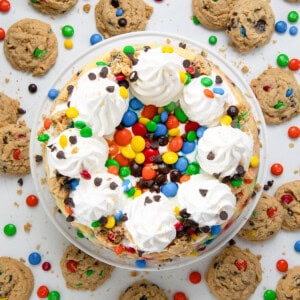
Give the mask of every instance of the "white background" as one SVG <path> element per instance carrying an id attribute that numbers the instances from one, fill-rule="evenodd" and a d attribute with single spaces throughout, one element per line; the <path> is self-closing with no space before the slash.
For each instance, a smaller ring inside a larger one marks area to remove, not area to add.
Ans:
<path id="1" fill-rule="evenodd" d="M 203 262 L 190 265 L 174 271 L 145 272 L 139 271 L 134 278 L 132 272 L 122 269 L 115 269 L 110 280 L 103 285 L 94 292 L 79 292 L 66 289 L 59 265 L 59 261 L 65 248 L 69 243 L 57 230 L 48 218 L 40 204 L 36 207 L 30 209 L 25 203 L 26 195 L 35 194 L 32 178 L 30 175 L 23 177 L 24 184 L 21 189 L 17 183 L 18 177 L 0 176 L 0 256 L 8 255 L 17 258 L 23 258 L 29 266 L 27 258 L 31 252 L 38 251 L 42 256 L 42 262 L 49 261 L 53 267 L 50 272 L 43 271 L 40 265 L 30 267 L 35 277 L 35 285 L 31 299 L 37 299 L 36 290 L 41 285 L 47 285 L 50 290 L 59 290 L 62 299 L 104 299 L 115 300 L 123 289 L 139 278 L 148 278 L 165 289 L 171 300 L 175 291 L 183 291 L 192 300 L 201 299 L 206 300 L 215 299 L 209 292 L 204 278 L 210 258 Z M 46 75 L 40 78 L 35 78 L 30 75 L 15 70 L 9 65 L 4 56 L 2 47 L 3 41 L 0 41 L 0 90 L 12 97 L 20 100 L 22 106 L 27 112 L 24 117 L 28 126 L 32 127 L 36 110 L 40 106 L 57 75 L 63 68 L 90 46 L 89 38 L 91 34 L 97 33 L 94 15 L 94 7 L 97 1 L 80 0 L 74 9 L 63 16 L 55 17 L 47 16 L 37 12 L 25 1 L 11 0 L 11 10 L 7 13 L 0 13 L 0 26 L 6 30 L 15 22 L 25 17 L 35 18 L 52 24 L 52 28 L 57 35 L 59 46 L 59 54 L 55 65 Z M 221 55 L 238 70 L 245 66 L 249 67 L 249 72 L 240 74 L 249 82 L 270 65 L 276 66 L 276 58 L 279 53 L 285 53 L 291 58 L 300 56 L 300 33 L 293 37 L 289 33 L 281 34 L 274 33 L 270 44 L 243 55 L 238 53 L 228 45 L 229 40 L 223 31 L 214 32 L 193 24 L 191 2 L 187 0 L 165 0 L 158 2 L 147 0 L 146 2 L 154 7 L 154 12 L 148 23 L 147 30 L 173 33 L 189 38 L 206 45 Z M 300 115 L 285 124 L 267 127 L 268 142 L 267 171 L 267 180 L 274 179 L 274 185 L 268 192 L 273 195 L 279 185 L 292 180 L 299 179 L 300 165 L 300 139 L 292 140 L 288 138 L 287 129 L 293 125 L 300 126 Z M 253 243 L 245 242 L 235 238 L 237 245 L 243 248 L 249 247 L 253 253 L 262 255 L 263 279 L 251 299 L 262 299 L 265 289 L 275 289 L 277 280 L 283 275 L 276 270 L 277 259 L 285 258 L 291 267 L 300 263 L 300 254 L 295 252 L 293 247 L 295 242 L 300 239 L 299 231 L 294 233 L 281 231 L 276 237 L 269 241 L 261 243 Z M 271 4 L 276 16 L 276 20 L 287 20 L 288 11 L 295 10 L 300 11 L 300 4 L 293 4 L 278 0 L 273 0 Z M 75 47 L 71 50 L 64 49 L 64 39 L 61 33 L 61 27 L 68 24 L 72 25 L 76 31 L 72 39 Z M 270 166 L 276 162 L 281 163 L 284 167 L 284 173 L 278 177 L 273 177 L 269 171 Z M 17 234 L 13 237 L 8 237 L 3 234 L 3 228 L 8 222 L 17 225 Z M 188 281 L 188 274 L 194 270 L 199 271 L 202 275 L 201 284 L 193 285 Z M 213 34 L 219 38 L 216 46 L 210 46 L 207 41 L 208 37 Z M 32 95 L 28 91 L 29 83 L 35 83 L 38 87 L 38 92 Z M 28 221 L 33 226 L 29 233 L 24 232 L 23 227 Z M 82 6 L 87 3 L 91 4 L 91 11 L 87 13 L 83 12 Z M 299 72 L 294 73 L 299 81 Z M 16 190 L 23 190 L 20 195 Z"/>

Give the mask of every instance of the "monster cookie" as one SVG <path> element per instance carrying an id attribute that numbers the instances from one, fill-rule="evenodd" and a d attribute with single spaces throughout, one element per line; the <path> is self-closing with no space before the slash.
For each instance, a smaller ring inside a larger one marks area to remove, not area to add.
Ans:
<path id="1" fill-rule="evenodd" d="M 277 300 L 300 300 L 300 266 L 295 266 L 287 271 L 285 275 L 278 281 L 276 289 L 277 296 Z"/>
<path id="2" fill-rule="evenodd" d="M 272 9 L 269 3 L 263 0 L 238 0 L 235 4 L 230 13 L 226 31 L 227 35 L 231 38 L 233 45 L 239 52 L 247 52 L 257 47 L 267 44 L 270 40 L 274 31 L 275 17 Z"/>
<path id="3" fill-rule="evenodd" d="M 56 61 L 58 50 L 57 38 L 50 25 L 40 20 L 26 18 L 14 23 L 8 30 L 4 42 L 4 53 L 11 66 L 16 69 L 22 71 L 32 73 L 33 76 L 42 76 L 53 66 Z"/>
<path id="4" fill-rule="evenodd" d="M 280 68 L 269 68 L 264 71 L 256 78 L 251 81 L 251 87 L 261 107 L 266 123 L 271 124 L 279 124 L 289 120 L 300 113 L 300 87 L 294 75 L 291 71 Z"/>
<path id="5" fill-rule="evenodd" d="M 26 265 L 19 261 L 13 258 L 7 257 L 0 257 L 0 298 L 7 300 L 18 300 L 16 299 L 28 300 L 32 292 L 34 284 L 34 278 L 32 273 L 30 269 Z"/>
<path id="6" fill-rule="evenodd" d="M 167 300 L 168 298 L 165 294 L 163 290 L 161 289 L 155 284 L 144 279 L 136 282 L 130 286 L 119 296 L 119 300 L 138 300 L 142 299 L 153 300 Z"/>
<path id="7" fill-rule="evenodd" d="M 75 245 L 69 245 L 65 250 L 62 258 L 60 262 L 62 273 L 68 288 L 78 290 L 89 290 L 93 291 L 101 285 L 108 279 L 109 279 L 114 268 L 111 266 L 95 259 L 74 246 Z"/>
<path id="8" fill-rule="evenodd" d="M 78 0 L 46 0 L 48 1 L 40 0 L 31 0 L 30 2 L 34 8 L 38 10 L 42 13 L 50 15 L 56 15 L 63 14 L 70 10 L 72 8 L 77 4 Z"/>
<path id="9" fill-rule="evenodd" d="M 222 250 L 222 252 L 213 259 L 206 274 L 206 279 L 211 292 L 214 295 L 221 300 L 247 300 L 255 291 L 262 278 L 262 271 L 260 263 L 260 256 L 256 256 L 247 249 L 243 250 L 236 246 L 228 246 Z"/>
<path id="10" fill-rule="evenodd" d="M 120 34 L 136 31 L 144 30 L 147 24 L 148 20 L 151 16 L 153 8 L 147 4 L 142 0 L 100 0 L 96 6 L 95 9 L 96 26 L 99 32 L 106 38 Z"/>
<path id="11" fill-rule="evenodd" d="M 282 225 L 282 229 L 290 231 L 299 230 L 300 228 L 300 180 L 294 180 L 296 181 L 289 182 L 282 185 L 276 190 L 275 196 L 277 200 L 283 207 L 284 211 L 284 215 Z"/>
<path id="12" fill-rule="evenodd" d="M 25 126 L 13 124 L 10 124 L 0 128 L 0 173 L 4 174 L 11 175 L 21 176 L 30 173 L 29 154 L 30 129 Z"/>
<path id="13" fill-rule="evenodd" d="M 264 192 L 261 196 L 258 203 L 251 216 L 243 227 L 238 234 L 239 237 L 247 240 L 254 241 L 263 241 L 274 237 L 281 228 L 284 213 L 283 209 L 281 205 L 274 197 L 269 195 Z"/>
<path id="14" fill-rule="evenodd" d="M 227 24 L 229 20 L 229 14 L 236 0 L 221 0 L 217 1 L 209 0 L 192 0 L 193 13 L 204 27 L 214 30 L 226 29 Z"/>
<path id="15" fill-rule="evenodd" d="M 18 100 L 10 98 L 10 97 L 5 94 L 0 92 L 0 127 L 2 127 L 9 124 L 16 124 L 17 121 L 19 117 L 25 113 L 25 112 L 21 107 L 20 109 L 20 104 Z"/>
<path id="16" fill-rule="evenodd" d="M 93 242 L 106 247 L 121 257 L 162 260 L 184 257 L 201 249 L 223 234 L 252 199 L 259 167 L 259 147 L 258 130 L 250 107 L 237 85 L 199 51 L 191 50 L 183 42 L 178 45 L 149 43 L 138 45 L 127 45 L 101 54 L 73 75 L 60 91 L 46 117 L 51 120 L 51 126 L 46 128 L 42 125 L 38 132 L 49 189 L 67 222 L 69 222 Z"/>

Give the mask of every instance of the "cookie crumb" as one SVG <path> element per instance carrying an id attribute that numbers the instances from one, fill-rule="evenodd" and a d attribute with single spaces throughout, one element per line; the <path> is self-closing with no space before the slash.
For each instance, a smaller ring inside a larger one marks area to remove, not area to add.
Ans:
<path id="1" fill-rule="evenodd" d="M 243 66 L 241 69 L 242 72 L 245 73 L 249 72 L 249 67 L 247 66 Z"/>
<path id="2" fill-rule="evenodd" d="M 22 189 L 18 189 L 17 192 L 18 195 L 22 195 L 23 191 Z"/>
<path id="3" fill-rule="evenodd" d="M 91 7 L 90 4 L 84 4 L 83 6 L 83 10 L 85 13 L 89 13 Z"/>
<path id="4" fill-rule="evenodd" d="M 29 233 L 31 229 L 32 226 L 33 225 L 27 222 L 24 226 L 24 231 L 27 233 Z"/>
<path id="5" fill-rule="evenodd" d="M 14 202 L 14 206 L 19 207 L 20 206 L 18 202 Z"/>
<path id="6" fill-rule="evenodd" d="M 130 272 L 130 276 L 132 277 L 136 277 L 138 274 L 139 273 L 135 271 L 131 271 L 133 272 Z"/>
<path id="7" fill-rule="evenodd" d="M 294 148 L 295 144 L 294 146 L 294 143 L 289 143 L 289 148 Z"/>

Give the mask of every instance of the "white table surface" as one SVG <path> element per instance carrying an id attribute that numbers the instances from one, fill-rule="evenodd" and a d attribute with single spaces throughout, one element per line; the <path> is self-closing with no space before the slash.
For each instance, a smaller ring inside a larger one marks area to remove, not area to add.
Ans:
<path id="1" fill-rule="evenodd" d="M 31 299 L 38 299 L 36 292 L 39 285 L 47 285 L 49 289 L 59 291 L 62 299 L 83 299 L 114 300 L 128 286 L 137 279 L 146 278 L 164 288 L 171 300 L 176 291 L 182 291 L 192 300 L 206 300 L 215 299 L 210 293 L 204 278 L 210 258 L 200 263 L 193 264 L 176 270 L 153 272 L 140 271 L 134 274 L 130 271 L 123 269 L 115 269 L 111 278 L 94 292 L 80 292 L 67 289 L 59 266 L 59 261 L 65 248 L 69 243 L 57 230 L 48 218 L 41 205 L 31 208 L 24 203 L 28 194 L 36 194 L 31 175 L 22 177 L 25 182 L 21 188 L 17 182 L 20 177 L 10 177 L 1 175 L 0 180 L 0 254 L 24 259 L 34 273 L 35 283 Z M 25 17 L 35 18 L 50 23 L 58 39 L 59 53 L 55 66 L 44 76 L 39 78 L 14 70 L 5 59 L 3 52 L 3 41 L 0 41 L 0 90 L 12 97 L 20 100 L 21 106 L 27 111 L 23 118 L 29 127 L 32 127 L 36 110 L 40 105 L 56 76 L 65 65 L 74 59 L 90 46 L 89 39 L 92 33 L 97 33 L 94 15 L 95 0 L 80 0 L 75 8 L 63 16 L 50 17 L 37 12 L 25 1 L 11 0 L 11 10 L 7 13 L 0 12 L 0 26 L 6 30 L 15 22 Z M 276 66 L 276 58 L 279 53 L 285 53 L 291 58 L 300 58 L 300 33 L 296 36 L 292 36 L 287 32 L 283 34 L 274 33 L 272 40 L 268 45 L 243 55 L 238 53 L 228 45 L 229 40 L 223 31 L 214 32 L 193 24 L 192 17 L 191 1 L 175 0 L 165 0 L 158 2 L 147 0 L 146 2 L 155 8 L 146 30 L 161 31 L 181 35 L 207 45 L 221 55 L 238 70 L 245 66 L 249 67 L 249 72 L 240 74 L 249 82 L 270 65 Z M 268 192 L 273 195 L 279 185 L 300 178 L 300 140 L 291 140 L 287 134 L 288 128 L 293 125 L 300 126 L 300 115 L 285 124 L 267 127 L 268 142 L 267 169 L 267 180 L 274 180 L 274 185 Z M 263 279 L 250 300 L 262 299 L 265 289 L 275 289 L 277 280 L 283 275 L 276 268 L 276 261 L 282 258 L 286 259 L 291 267 L 300 264 L 300 254 L 294 250 L 294 243 L 300 239 L 300 232 L 289 232 L 281 231 L 271 240 L 259 243 L 250 243 L 235 238 L 237 245 L 243 248 L 249 247 L 253 253 L 262 255 L 261 262 L 263 270 Z M 287 13 L 292 10 L 300 11 L 300 4 L 292 4 L 282 0 L 273 0 L 271 4 L 274 10 L 277 20 L 287 20 Z M 73 37 L 74 47 L 70 51 L 63 47 L 64 38 L 61 33 L 61 27 L 68 24 L 76 29 Z M 41 265 L 31 266 L 28 262 L 28 255 L 37 250 L 42 256 L 42 262 L 49 261 L 53 267 L 47 272 L 43 271 Z M 284 174 L 275 178 L 268 169 L 275 161 L 284 165 Z M 194 285 L 188 281 L 189 272 L 196 270 L 203 274 L 201 283 Z M 8 238 L 3 232 L 3 227 L 10 222 L 17 226 L 17 235 Z M 208 44 L 209 35 L 217 35 L 218 42 L 214 47 Z M 28 88 L 29 83 L 35 83 L 39 90 L 34 94 L 29 93 Z M 27 223 L 33 224 L 30 232 L 26 233 L 22 227 Z M 85 13 L 82 8 L 87 3 L 92 5 L 89 13 Z M 299 70 L 295 74 L 299 81 Z M 294 25 L 299 25 L 300 21 Z"/>

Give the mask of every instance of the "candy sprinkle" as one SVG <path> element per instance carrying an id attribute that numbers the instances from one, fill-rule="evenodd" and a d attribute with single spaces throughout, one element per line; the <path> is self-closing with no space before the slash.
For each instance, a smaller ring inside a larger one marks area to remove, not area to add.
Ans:
<path id="1" fill-rule="evenodd" d="M 26 198 L 26 202 L 27 206 L 32 207 L 36 206 L 37 205 L 39 201 L 38 197 L 32 194 L 30 196 L 29 194 Z"/>
<path id="2" fill-rule="evenodd" d="M 276 267 L 279 272 L 286 272 L 288 269 L 288 263 L 285 259 L 281 259 L 277 261 L 276 266 Z"/>
<path id="3" fill-rule="evenodd" d="M 37 252 L 33 252 L 28 256 L 28 260 L 31 265 L 38 265 L 41 261 L 41 255 Z"/>
<path id="4" fill-rule="evenodd" d="M 198 271 L 194 271 L 189 274 L 189 279 L 192 284 L 197 284 L 201 282 L 201 275 Z"/>
<path id="5" fill-rule="evenodd" d="M 54 89 L 50 89 L 48 92 L 48 97 L 52 100 L 54 100 L 58 95 L 59 94 L 58 90 L 53 88 Z"/>
<path id="6" fill-rule="evenodd" d="M 276 163 L 272 164 L 272 165 L 270 169 L 271 173 L 275 176 L 278 176 L 282 174 L 283 172 L 283 166 L 279 163 Z"/>
<path id="7" fill-rule="evenodd" d="M 90 36 L 90 44 L 93 45 L 94 45 L 102 41 L 102 39 L 103 39 L 101 35 L 97 33 L 93 34 Z"/>
<path id="8" fill-rule="evenodd" d="M 176 292 L 173 297 L 173 300 L 188 300 L 187 295 L 186 297 L 185 293 L 180 291 L 181 292 Z"/>
<path id="9" fill-rule="evenodd" d="M 58 291 L 52 290 L 54 291 L 50 291 L 48 295 L 48 300 L 60 300 L 60 293 Z"/>
<path id="10" fill-rule="evenodd" d="M 74 28 L 70 25 L 65 25 L 64 27 L 63 25 L 62 32 L 62 33 L 64 37 L 72 37 L 74 34 Z"/>
<path id="11" fill-rule="evenodd" d="M 72 49 L 74 45 L 73 41 L 70 39 L 66 39 L 64 42 L 64 47 L 67 49 Z"/>
<path id="12" fill-rule="evenodd" d="M 289 57 L 285 54 L 282 53 L 278 55 L 276 60 L 277 64 L 281 67 L 285 67 L 288 66 L 289 61 Z"/>
<path id="13" fill-rule="evenodd" d="M 264 300 L 276 300 L 277 296 L 276 292 L 272 290 L 266 290 L 264 293 Z"/>
<path id="14" fill-rule="evenodd" d="M 43 285 L 41 285 L 37 290 L 37 296 L 40 298 L 47 298 L 48 294 L 49 294 L 49 290 L 47 286 Z"/>

